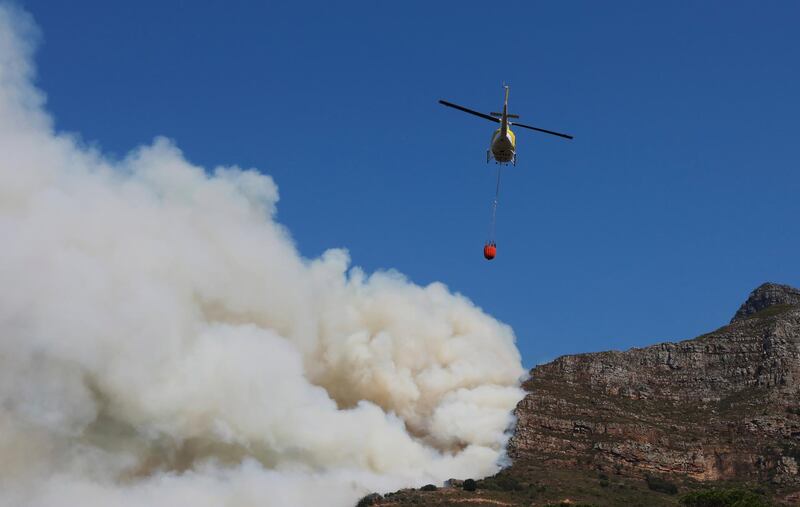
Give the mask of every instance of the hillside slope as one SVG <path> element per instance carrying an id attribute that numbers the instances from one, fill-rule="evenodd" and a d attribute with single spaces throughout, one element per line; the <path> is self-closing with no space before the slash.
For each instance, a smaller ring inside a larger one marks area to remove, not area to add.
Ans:
<path id="1" fill-rule="evenodd" d="M 375 506 L 409 503 L 464 505 L 540 505 L 569 498 L 597 505 L 675 505 L 678 497 L 659 492 L 658 481 L 678 486 L 683 491 L 721 484 L 747 484 L 775 497 L 777 502 L 800 503 L 800 456 L 800 289 L 768 283 L 756 288 L 738 310 L 730 324 L 695 339 L 628 350 L 564 356 L 533 369 L 524 386 L 528 394 L 515 409 L 518 423 L 507 450 L 514 464 L 493 478 L 480 481 L 476 493 L 450 487 L 433 492 L 406 491 L 374 502 Z"/>

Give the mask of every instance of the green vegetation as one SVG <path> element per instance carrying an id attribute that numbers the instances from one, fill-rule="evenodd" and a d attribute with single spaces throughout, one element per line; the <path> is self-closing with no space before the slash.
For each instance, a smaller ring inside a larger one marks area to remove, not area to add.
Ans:
<path id="1" fill-rule="evenodd" d="M 423 491 L 435 491 L 438 489 L 435 485 L 431 484 L 428 484 L 420 488 L 422 492 Z"/>
<path id="2" fill-rule="evenodd" d="M 776 305 L 769 306 L 747 317 L 747 319 L 760 318 L 766 318 L 781 314 L 786 312 L 792 309 L 795 305 L 785 304 L 778 304 Z"/>
<path id="3" fill-rule="evenodd" d="M 519 461 L 515 466 L 501 471 L 498 475 L 478 480 L 468 479 L 449 487 L 439 487 L 434 491 L 406 489 L 384 495 L 384 500 L 375 503 L 389 507 L 423 506 L 440 507 L 514 506 L 519 507 L 535 506 L 542 507 L 682 507 L 772 507 L 772 497 L 781 498 L 794 489 L 776 488 L 767 483 L 720 482 L 706 483 L 679 476 L 651 476 L 648 483 L 641 478 L 614 474 L 613 467 L 609 470 L 566 470 L 529 461 Z"/>
<path id="4" fill-rule="evenodd" d="M 672 495 L 676 494 L 678 491 L 677 485 L 664 479 L 653 476 L 648 475 L 645 480 L 649 489 L 655 491 Z"/>
<path id="5" fill-rule="evenodd" d="M 380 494 L 375 493 L 371 493 L 360 500 L 356 505 L 356 507 L 367 507 L 372 506 L 376 502 L 382 498 Z"/>
<path id="6" fill-rule="evenodd" d="M 477 488 L 479 489 L 499 491 L 521 491 L 526 488 L 513 476 L 500 474 L 495 476 L 489 477 L 477 482 Z"/>
<path id="7" fill-rule="evenodd" d="M 692 492 L 684 495 L 680 498 L 680 504 L 689 507 L 769 507 L 773 505 L 762 496 L 752 491 L 744 489 L 711 489 L 709 490 Z"/>

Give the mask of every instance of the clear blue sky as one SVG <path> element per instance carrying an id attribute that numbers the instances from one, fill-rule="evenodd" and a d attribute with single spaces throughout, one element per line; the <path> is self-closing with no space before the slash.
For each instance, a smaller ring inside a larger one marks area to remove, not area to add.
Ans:
<path id="1" fill-rule="evenodd" d="M 81 133 L 84 139 L 118 155 L 161 134 L 174 139 L 192 162 L 209 167 L 222 163 L 258 168 L 274 177 L 281 190 L 278 219 L 290 228 L 303 255 L 313 258 L 329 247 L 348 247 L 354 263 L 368 270 L 395 268 L 419 284 L 440 280 L 514 328 L 527 367 L 566 353 L 625 348 L 698 335 L 726 323 L 751 289 L 766 280 L 800 285 L 800 126 L 800 2 L 615 2 L 247 2 L 143 1 L 131 2 L 30 0 L 17 2 L 32 13 L 44 34 L 37 60 L 39 86 L 45 90 L 59 129 Z M 576 135 L 574 142 L 526 131 L 518 132 L 519 165 L 506 171 L 498 216 L 498 258 L 489 264 L 482 257 L 496 168 L 483 162 L 493 124 L 438 105 L 440 97 L 488 112 L 501 106 L 503 80 L 511 84 L 511 108 L 524 122 Z"/>

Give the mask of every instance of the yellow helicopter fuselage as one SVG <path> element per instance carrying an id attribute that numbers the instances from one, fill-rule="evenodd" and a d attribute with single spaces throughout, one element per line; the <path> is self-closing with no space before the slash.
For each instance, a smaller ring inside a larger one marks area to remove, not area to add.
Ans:
<path id="1" fill-rule="evenodd" d="M 504 135 L 502 126 L 494 132 L 491 139 L 490 149 L 493 158 L 500 163 L 508 163 L 514 161 L 515 151 L 515 134 L 510 128 L 506 127 Z"/>

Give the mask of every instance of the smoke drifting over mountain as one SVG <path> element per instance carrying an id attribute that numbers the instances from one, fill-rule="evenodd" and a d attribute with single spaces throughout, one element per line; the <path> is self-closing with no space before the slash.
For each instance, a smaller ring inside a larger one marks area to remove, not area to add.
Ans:
<path id="1" fill-rule="evenodd" d="M 346 251 L 332 249 L 317 259 L 304 259 L 297 252 L 287 231 L 273 220 L 279 191 L 271 178 L 252 170 L 224 166 L 210 171 L 189 164 L 171 141 L 160 138 L 116 161 L 55 130 L 41 94 L 32 84 L 36 29 L 28 14 L 0 5 L 0 419 L 0 505 L 17 506 L 248 506 L 349 505 L 369 491 L 493 473 L 506 441 L 511 411 L 522 396 L 517 380 L 523 374 L 512 331 L 442 285 L 415 286 L 396 273 L 366 274 L 350 266 Z"/>

